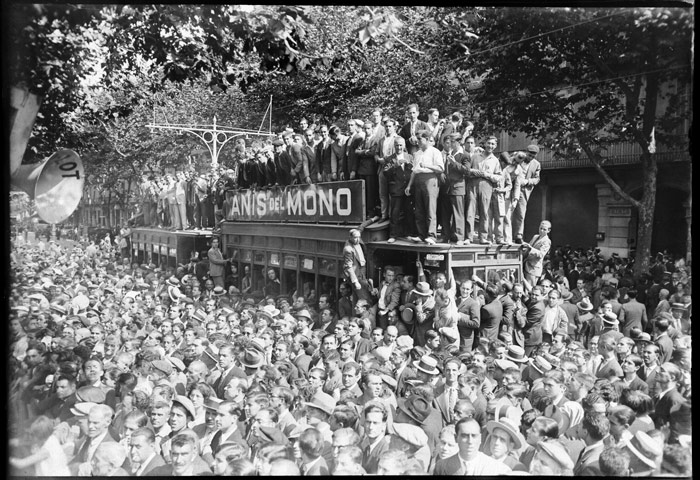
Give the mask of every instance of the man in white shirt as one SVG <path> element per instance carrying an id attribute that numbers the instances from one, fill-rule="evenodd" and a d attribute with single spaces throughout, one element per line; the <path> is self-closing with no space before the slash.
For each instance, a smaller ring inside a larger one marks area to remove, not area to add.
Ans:
<path id="1" fill-rule="evenodd" d="M 480 217 L 478 230 L 479 236 L 479 243 L 484 244 L 491 244 L 487 239 L 488 231 L 488 226 L 490 222 L 490 205 L 494 186 L 498 185 L 502 171 L 500 163 L 498 159 L 493 153 L 497 145 L 497 138 L 492 136 L 487 138 L 484 144 L 484 158 L 473 157 L 473 166 L 470 173 L 479 178 L 477 192 L 476 202 L 470 197 L 467 213 L 467 221 L 473 223 L 477 209 Z"/>
<path id="2" fill-rule="evenodd" d="M 386 163 L 395 152 L 394 140 L 397 136 L 396 129 L 396 122 L 392 119 L 387 119 L 384 123 L 386 133 L 384 137 L 379 141 L 375 156 L 378 168 L 379 194 L 380 199 L 381 217 L 381 221 L 389 220 L 389 195 L 388 182 L 384 172 Z"/>
<path id="3" fill-rule="evenodd" d="M 419 237 L 424 242 L 434 246 L 436 242 L 437 218 L 437 200 L 439 191 L 438 176 L 444 172 L 444 161 L 441 152 L 434 147 L 430 145 L 430 132 L 422 130 L 417 134 L 419 147 L 414 154 L 414 160 L 413 175 L 406 190 L 408 196 L 412 187 L 414 188 L 415 208 L 415 219 Z"/>
<path id="4" fill-rule="evenodd" d="M 505 475 L 511 473 L 511 468 L 499 461 L 479 451 L 482 437 L 480 424 L 474 419 L 465 417 L 459 420 L 455 426 L 456 436 L 459 452 L 451 457 L 438 460 L 433 474 L 437 476 L 448 475 Z"/>

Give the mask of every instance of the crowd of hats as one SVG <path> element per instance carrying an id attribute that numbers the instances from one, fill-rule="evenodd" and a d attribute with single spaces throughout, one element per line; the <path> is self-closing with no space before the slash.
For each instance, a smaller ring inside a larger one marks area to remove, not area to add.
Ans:
<path id="1" fill-rule="evenodd" d="M 159 293 L 156 305 L 196 305 L 186 320 L 193 325 L 202 325 L 219 317 L 245 316 L 255 323 L 261 322 L 266 328 L 254 328 L 252 336 L 244 341 L 237 360 L 240 366 L 251 371 L 270 365 L 269 348 L 259 333 L 269 329 L 273 332 L 292 331 L 302 323 L 311 327 L 317 319 L 317 312 L 310 306 L 294 309 L 289 308 L 292 299 L 283 296 L 258 302 L 220 287 L 213 288 L 206 298 L 216 300 L 215 310 L 208 311 L 201 300 L 188 297 L 183 291 L 194 282 L 194 275 L 164 271 L 153 265 L 129 266 L 117 265 L 114 257 L 87 257 L 84 249 L 39 251 L 32 247 L 14 248 L 12 261 L 13 279 L 11 306 L 13 319 L 17 317 L 25 328 L 40 314 L 45 314 L 44 325 L 27 328 L 27 336 L 33 341 L 40 341 L 57 349 L 87 349 L 86 359 L 91 355 L 90 328 L 100 325 L 107 331 L 121 315 L 129 316 L 128 309 L 132 305 L 143 308 L 143 295 Z M 406 366 L 417 374 L 404 379 L 408 386 L 424 385 L 420 377 L 443 377 L 445 359 L 421 345 L 416 345 L 410 335 L 399 335 L 394 344 L 377 346 L 370 351 L 379 366 L 377 371 L 387 392 L 395 392 L 399 383 L 390 365 L 392 354 L 396 348 L 411 354 Z M 489 342 L 481 339 L 474 350 L 485 354 L 488 371 L 530 370 L 534 376 L 543 376 L 554 370 L 563 370 L 564 357 L 552 354 L 545 348 L 537 348 L 529 357 L 523 347 L 510 344 L 499 358 L 487 350 Z M 418 394 L 396 398 L 392 433 L 419 444 L 421 435 L 403 426 L 404 421 L 427 429 L 434 403 Z M 515 450 L 524 448 L 527 442 L 519 428 L 522 412 L 506 399 L 488 397 L 488 407 L 494 418 L 484 423 L 484 433 L 504 432 L 511 440 Z M 625 445 L 626 451 L 651 468 L 658 468 L 657 459 L 663 452 L 663 445 L 644 432 L 636 432 Z M 85 385 L 77 390 L 75 403 L 69 411 L 77 417 L 85 417 L 93 406 L 106 403 L 107 395 L 103 389 Z M 580 423 L 583 416 L 581 406 L 563 405 L 550 405 L 541 413 L 556 421 L 562 433 Z M 154 371 L 168 378 L 185 372 L 191 360 L 170 355 L 149 361 Z M 333 396 L 319 389 L 298 404 L 331 416 L 342 403 Z M 309 426 L 300 424 L 285 434 L 276 428 L 260 426 L 260 438 L 264 441 L 286 444 L 300 437 Z M 573 469 L 574 463 L 563 445 L 557 442 L 540 442 L 537 447 L 565 470 Z M 616 277 L 606 279 L 607 287 L 626 288 L 629 277 L 622 259 L 614 257 L 604 263 L 612 266 Z M 682 284 L 677 290 L 690 294 L 690 273 L 680 264 L 673 274 L 664 272 L 660 280 L 666 284 L 674 274 Z M 199 359 L 211 370 L 218 368 L 219 359 L 217 343 L 211 342 L 203 351 Z M 172 400 L 193 417 L 197 416 L 192 399 L 178 393 Z M 594 263 L 598 262 L 598 252 L 589 251 L 592 261 L 582 252 L 560 253 L 562 258 Z M 467 374 L 474 352 L 453 353 L 460 361 L 459 376 Z M 449 342 L 460 341 L 458 327 L 441 327 L 438 332 Z M 593 296 L 586 296 L 576 303 L 580 313 L 595 311 Z M 425 297 L 435 294 L 430 284 L 420 281 L 411 293 Z M 684 296 L 671 303 L 671 310 L 687 314 L 691 307 Z M 620 321 L 615 313 L 603 313 L 600 320 L 608 327 L 620 328 Z M 647 332 L 635 331 L 631 335 L 638 344 L 650 343 L 655 339 Z M 407 305 L 400 317 L 408 325 L 415 321 L 416 311 Z M 209 410 L 217 410 L 222 400 L 210 395 L 203 406 Z M 303 353 L 318 356 L 318 346 L 308 338 L 309 346 Z M 296 394 L 303 390 L 282 378 L 276 384 L 289 386 Z M 73 341 L 62 337 L 62 331 L 74 329 Z M 592 405 L 594 413 L 606 413 L 605 405 Z M 580 343 L 572 343 L 568 347 L 571 351 L 585 349 Z M 133 325 L 137 334 L 145 334 L 144 325 Z M 569 301 L 574 297 L 570 291 L 564 291 L 562 298 Z M 166 321 L 166 312 L 149 320 Z M 532 398 L 542 394 L 532 391 Z"/>

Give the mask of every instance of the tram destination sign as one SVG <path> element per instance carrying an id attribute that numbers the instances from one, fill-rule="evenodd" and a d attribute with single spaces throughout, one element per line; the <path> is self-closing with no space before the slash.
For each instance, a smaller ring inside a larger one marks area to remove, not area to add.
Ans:
<path id="1" fill-rule="evenodd" d="M 255 190 L 251 189 L 226 192 L 226 219 L 233 221 L 285 221 L 314 223 L 318 222 L 335 223 L 360 223 L 364 220 L 365 204 L 363 180 L 296 185 Z"/>

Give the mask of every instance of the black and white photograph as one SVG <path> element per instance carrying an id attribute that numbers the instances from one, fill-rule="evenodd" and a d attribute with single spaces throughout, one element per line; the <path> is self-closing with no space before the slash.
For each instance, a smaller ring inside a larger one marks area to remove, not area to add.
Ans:
<path id="1" fill-rule="evenodd" d="M 6 371 L 7 477 L 338 476 L 346 475 L 692 477 L 692 185 L 695 12 L 691 1 L 479 5 L 458 6 L 2 3 L 6 160 L 7 343 Z"/>

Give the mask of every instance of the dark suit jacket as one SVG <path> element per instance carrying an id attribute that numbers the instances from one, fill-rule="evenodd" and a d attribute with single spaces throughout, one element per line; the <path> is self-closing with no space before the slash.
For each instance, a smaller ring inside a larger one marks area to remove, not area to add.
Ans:
<path id="1" fill-rule="evenodd" d="M 435 468 L 433 475 L 436 476 L 451 476 L 462 470 L 462 466 L 457 453 L 452 456 L 445 459 L 438 459 Z"/>
<path id="2" fill-rule="evenodd" d="M 634 299 L 630 299 L 630 301 L 622 305 L 621 312 L 618 319 L 620 321 L 621 331 L 625 336 L 630 336 L 630 332 L 633 327 L 636 327 L 643 331 L 644 331 L 648 321 L 647 319 L 646 306 Z"/>
<path id="3" fill-rule="evenodd" d="M 567 334 L 573 338 L 575 331 L 578 326 L 580 331 L 580 321 L 578 311 L 578 307 L 574 304 L 568 301 L 564 301 L 560 306 L 566 314 L 568 318 L 568 330 Z"/>
<path id="4" fill-rule="evenodd" d="M 582 454 L 579 458 L 574 467 L 573 474 L 575 476 L 602 476 L 599 466 L 599 458 L 605 447 L 605 446 L 602 442 L 594 448 Z"/>
<path id="5" fill-rule="evenodd" d="M 50 418 L 57 418 L 61 421 L 65 421 L 74 416 L 69 410 L 75 405 L 77 399 L 75 393 L 63 400 L 59 399 L 54 393 L 48 398 L 41 401 L 37 407 L 38 412 L 47 416 Z"/>
<path id="6" fill-rule="evenodd" d="M 138 475 L 139 476 L 147 476 L 151 471 L 155 469 L 166 465 L 166 463 L 162 456 L 157 453 L 146 466 L 142 474 Z M 129 458 L 128 457 L 123 466 L 123 468 L 133 476 L 137 476 L 132 472 L 132 466 Z"/>
<path id="7" fill-rule="evenodd" d="M 373 345 L 371 341 L 367 339 L 360 337 L 356 342 L 355 357 L 355 361 L 359 360 L 360 356 L 371 351 L 373 349 Z"/>
<path id="8" fill-rule="evenodd" d="M 481 307 L 481 315 L 479 332 L 481 337 L 486 337 L 492 342 L 497 340 L 500 324 L 503 314 L 503 307 L 499 300 L 493 300 L 493 301 Z"/>
<path id="9" fill-rule="evenodd" d="M 211 446 L 212 452 L 216 453 L 218 448 L 221 443 L 237 443 L 244 447 L 246 450 L 250 447 L 243 437 L 240 428 L 237 428 L 231 435 L 227 437 L 222 439 L 223 435 L 221 431 L 217 432 L 212 439 Z"/>
<path id="10" fill-rule="evenodd" d="M 406 143 L 406 149 L 408 153 L 412 154 L 418 149 L 418 145 L 412 145 L 409 140 L 411 137 L 411 126 L 410 122 L 405 123 L 399 131 L 399 135 L 405 139 Z M 416 120 L 415 132 L 416 136 L 421 130 L 430 130 L 428 124 L 420 120 Z"/>
<path id="11" fill-rule="evenodd" d="M 439 411 L 441 415 L 442 419 L 442 426 L 448 425 L 452 420 L 453 415 L 449 408 L 447 395 L 444 390 L 440 395 L 436 396 L 433 402 L 435 409 Z"/>
<path id="12" fill-rule="evenodd" d="M 656 381 L 656 377 L 658 373 L 659 367 L 658 364 L 651 373 L 647 374 L 644 370 L 644 366 L 638 370 L 637 374 L 640 379 L 644 381 L 647 385 L 649 390 L 648 393 L 653 398 L 658 392 L 658 386 Z"/>
<path id="13" fill-rule="evenodd" d="M 360 447 L 363 452 L 362 466 L 368 474 L 377 474 L 378 462 L 382 455 L 390 450 L 391 435 L 386 435 L 379 444 L 374 449 L 370 454 L 369 447 L 370 443 L 366 437 L 361 440 Z"/>
<path id="14" fill-rule="evenodd" d="M 610 379 L 612 377 L 622 378 L 623 372 L 621 367 L 617 359 L 613 358 L 606 363 L 594 374 L 598 378 Z"/>
<path id="15" fill-rule="evenodd" d="M 478 300 L 468 297 L 460 300 L 458 306 L 458 312 L 459 316 L 457 325 L 460 335 L 462 348 L 468 351 L 472 350 L 474 342 L 475 332 L 480 328 L 481 314 L 481 308 Z"/>
<path id="16" fill-rule="evenodd" d="M 672 433 L 674 430 L 675 420 L 674 416 L 685 402 L 685 398 L 675 388 L 668 392 L 660 399 L 656 403 L 654 412 L 652 418 L 657 429 L 660 429 L 663 425 L 668 424 L 671 426 Z"/>
<path id="17" fill-rule="evenodd" d="M 387 306 L 387 310 L 394 310 L 398 308 L 400 297 L 401 289 L 400 285 L 398 281 L 395 281 L 390 284 L 386 290 L 384 298 L 385 305 Z M 383 287 L 383 282 L 378 288 L 380 294 Z"/>
<path id="18" fill-rule="evenodd" d="M 321 456 L 318 461 L 314 463 L 310 469 L 303 475 L 305 476 L 325 476 L 330 474 L 329 469 L 325 459 Z"/>
<path id="19" fill-rule="evenodd" d="M 76 445 L 75 453 L 74 457 L 69 464 L 69 467 L 73 475 L 77 475 L 77 470 L 80 464 L 87 462 L 87 450 L 88 449 L 84 448 L 88 439 L 87 436 L 80 445 L 81 446 Z M 104 443 L 114 443 L 118 441 L 112 437 L 108 429 L 107 435 L 99 442 L 100 445 Z"/>
<path id="20" fill-rule="evenodd" d="M 502 316 L 503 322 L 509 326 L 509 327 L 513 327 L 513 317 L 515 309 L 515 304 L 511 296 L 506 294 L 499 298 L 499 302 L 500 301 L 503 307 L 503 312 Z"/>
<path id="21" fill-rule="evenodd" d="M 397 382 L 396 394 L 397 398 L 403 397 L 405 395 L 406 381 L 408 379 L 415 378 L 415 370 L 408 364 L 401 372 L 399 376 L 396 378 Z"/>
<path id="22" fill-rule="evenodd" d="M 216 394 L 217 398 L 224 399 L 224 392 L 226 387 L 232 378 L 237 376 L 241 377 L 245 376 L 245 372 L 240 368 L 235 366 L 223 377 L 219 377 L 214 383 L 213 387 Z"/>
<path id="23" fill-rule="evenodd" d="M 627 389 L 634 390 L 639 390 L 646 394 L 649 394 L 649 387 L 646 382 L 642 380 L 637 376 L 631 382 L 628 387 L 621 381 L 615 382 L 613 385 L 619 396 L 623 390 Z"/>
<path id="24" fill-rule="evenodd" d="M 194 461 L 193 476 L 201 476 L 203 475 L 208 476 L 212 475 L 211 469 L 207 463 L 199 456 L 197 456 Z M 167 464 L 162 466 L 155 468 L 149 472 L 146 476 L 172 477 L 173 475 L 172 465 Z"/>
<path id="25" fill-rule="evenodd" d="M 315 148 L 316 157 L 316 161 L 318 166 L 319 173 L 326 174 L 330 175 L 332 173 L 331 166 L 331 144 L 329 139 L 329 143 L 327 145 L 322 141 L 317 144 Z M 335 167 L 338 168 L 339 164 Z"/>
<path id="26" fill-rule="evenodd" d="M 470 167 L 470 158 L 462 153 L 453 154 L 455 160 L 449 160 L 445 159 L 445 172 L 444 172 L 446 183 L 443 189 L 443 193 L 450 195 L 466 195 L 466 184 L 465 177 Z"/>
<path id="27" fill-rule="evenodd" d="M 346 145 L 347 156 L 346 178 L 349 178 L 349 173 L 357 170 L 358 164 L 358 160 L 356 152 L 356 149 L 360 148 L 360 147 L 365 137 L 361 134 L 356 134 L 349 139 Z"/>
<path id="28" fill-rule="evenodd" d="M 412 156 L 405 154 L 408 160 L 404 165 L 403 169 L 400 165 L 395 164 L 385 171 L 385 177 L 388 182 L 390 196 L 397 197 L 401 197 L 405 196 L 405 190 L 409 183 L 412 172 Z"/>
<path id="29" fill-rule="evenodd" d="M 655 342 L 658 345 L 659 349 L 658 361 L 660 365 L 670 361 L 673 350 L 673 341 L 668 333 L 661 336 L 656 339 Z"/>
<path id="30" fill-rule="evenodd" d="M 542 332 L 541 321 L 544 314 L 544 304 L 542 301 L 536 302 L 533 301 L 528 304 L 528 309 L 526 317 L 526 324 L 523 330 L 524 340 L 526 346 L 535 346 L 542 343 Z"/>

